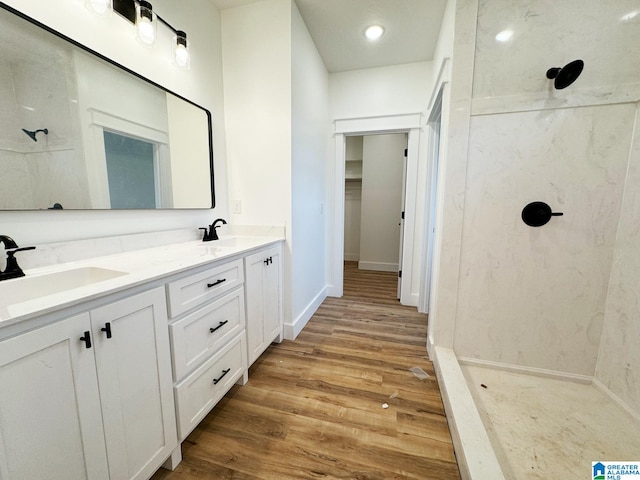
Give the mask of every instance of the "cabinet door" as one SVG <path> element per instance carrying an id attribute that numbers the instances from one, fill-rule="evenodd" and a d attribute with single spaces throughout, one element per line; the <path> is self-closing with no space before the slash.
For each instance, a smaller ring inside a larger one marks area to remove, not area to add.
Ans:
<path id="1" fill-rule="evenodd" d="M 268 250 L 265 254 L 270 260 L 268 267 L 264 269 L 263 298 L 263 304 L 264 312 L 263 316 L 265 340 L 267 344 L 265 348 L 279 336 L 282 334 L 281 290 L 281 274 L 282 268 L 281 261 L 280 248 Z"/>
<path id="2" fill-rule="evenodd" d="M 83 314 L 0 342 L 0 479 L 6 480 L 44 479 L 55 480 L 108 479 L 108 471 L 98 389 L 95 373 L 94 348 L 88 348 L 80 339 L 90 328 L 89 314 Z"/>
<path id="3" fill-rule="evenodd" d="M 280 295 L 281 283 L 281 248 L 277 247 L 262 251 L 246 257 L 245 262 L 245 278 L 246 296 L 245 301 L 247 312 L 247 341 L 249 366 L 256 360 L 276 337 L 281 334 L 282 328 L 281 303 Z"/>
<path id="4" fill-rule="evenodd" d="M 177 445 L 177 436 L 171 372 L 167 314 L 163 288 L 158 288 L 91 311 L 91 319 L 96 345 L 96 364 L 103 408 L 104 427 L 109 466 L 112 479 L 146 479 L 159 467 Z"/>

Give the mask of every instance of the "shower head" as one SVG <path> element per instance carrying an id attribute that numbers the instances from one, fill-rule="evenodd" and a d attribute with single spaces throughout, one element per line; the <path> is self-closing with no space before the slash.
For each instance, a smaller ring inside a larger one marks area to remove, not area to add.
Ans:
<path id="1" fill-rule="evenodd" d="M 563 89 L 569 86 L 578 78 L 582 71 L 585 63 L 579 59 L 574 61 L 573 61 L 561 68 L 557 67 L 551 68 L 546 72 L 547 79 L 554 79 L 554 87 L 557 89 Z"/>
<path id="2" fill-rule="evenodd" d="M 48 130 L 47 128 L 35 130 L 36 131 L 30 131 L 23 128 L 22 131 L 27 135 L 35 142 L 37 142 L 36 134 L 39 132 L 43 132 L 46 135 L 48 135 Z"/>

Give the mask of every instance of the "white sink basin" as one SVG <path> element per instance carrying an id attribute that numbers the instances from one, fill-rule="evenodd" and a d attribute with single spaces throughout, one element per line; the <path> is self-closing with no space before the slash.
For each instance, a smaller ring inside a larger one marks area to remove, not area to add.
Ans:
<path id="1" fill-rule="evenodd" d="M 28 301 L 104 281 L 128 274 L 126 272 L 94 267 L 84 267 L 75 269 L 46 274 L 23 277 L 0 282 L 0 304 L 6 306 Z"/>
<path id="2" fill-rule="evenodd" d="M 209 242 L 209 245 L 213 247 L 223 247 L 240 248 L 244 248 L 253 246 L 258 243 L 255 238 L 249 237 L 226 237 L 228 238 L 223 238 Z"/>

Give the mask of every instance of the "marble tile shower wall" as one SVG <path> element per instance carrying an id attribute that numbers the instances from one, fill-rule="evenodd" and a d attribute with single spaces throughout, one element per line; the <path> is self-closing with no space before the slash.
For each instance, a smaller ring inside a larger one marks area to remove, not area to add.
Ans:
<path id="1" fill-rule="evenodd" d="M 31 54 L 25 63 L 19 58 L 7 58 L 5 54 L 0 61 L 0 97 L 3 103 L 0 109 L 0 209 L 47 208 L 57 202 L 63 204 L 89 204 L 87 178 L 79 178 L 77 172 L 86 170 L 80 150 L 80 138 L 77 109 L 78 101 L 74 67 L 70 54 L 43 43 L 33 50 L 39 55 Z M 22 132 L 22 128 L 32 130 L 48 128 L 48 135 L 38 133 L 36 143 Z M 64 91 L 68 95 L 59 95 Z"/>
<path id="2" fill-rule="evenodd" d="M 596 371 L 596 378 L 628 406 L 640 417 L 640 247 L 640 170 L 640 107 L 636 112 L 634 138 L 622 204 L 615 251 L 605 311 L 605 318 Z"/>
<path id="3" fill-rule="evenodd" d="M 631 52 L 640 42 L 640 0 L 571 0 L 550 3 L 546 0 L 480 0 L 478 14 L 459 287 L 454 346 L 457 356 L 586 376 L 594 375 L 603 337 L 614 348 L 626 349 L 617 330 L 623 327 L 612 317 L 633 311 L 625 330 L 638 345 L 638 295 L 622 288 L 607 301 L 607 291 L 627 282 L 633 271 L 617 258 L 621 256 L 639 264 L 638 232 L 631 219 L 638 219 L 640 180 L 626 181 L 638 101 L 640 97 L 640 59 Z M 545 75 L 547 68 L 562 66 L 578 57 L 586 61 L 582 76 L 566 90 L 555 90 Z M 543 201 L 564 215 L 539 228 L 527 227 L 520 218 L 522 208 L 531 201 Z M 618 353 L 609 358 L 602 352 L 598 371 L 608 379 L 621 357 Z M 623 388 L 624 378 L 606 384 L 631 402 L 622 389 L 635 390 L 636 403 L 640 382 Z M 640 357 L 627 346 L 628 368 L 640 368 Z M 635 218 L 625 205 L 634 203 Z"/>

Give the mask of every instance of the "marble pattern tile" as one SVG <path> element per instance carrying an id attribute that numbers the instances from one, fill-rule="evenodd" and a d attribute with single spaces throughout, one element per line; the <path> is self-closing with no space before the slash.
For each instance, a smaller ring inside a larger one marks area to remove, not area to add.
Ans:
<path id="1" fill-rule="evenodd" d="M 596 377 L 616 396 L 638 415 L 640 415 L 640 284 L 638 279 L 640 268 L 640 200 L 640 106 L 636 112 L 636 117 L 634 139 L 626 181 L 613 264 L 606 305 L 604 324 L 596 373 Z"/>
<path id="2" fill-rule="evenodd" d="M 18 153 L 6 151 L 0 151 L 0 186 L 0 210 L 25 208 L 32 204 L 32 193 L 28 168 L 25 155 Z"/>
<path id="3" fill-rule="evenodd" d="M 630 143 L 635 111 L 634 104 L 616 105 L 472 117 L 467 175 L 458 303 L 454 348 L 459 356 L 593 376 L 601 334 L 605 302 Z M 531 201 L 545 201 L 556 211 L 564 212 L 564 216 L 551 218 L 550 224 L 537 228 L 526 226 L 521 219 L 522 208 Z"/>
<path id="4" fill-rule="evenodd" d="M 463 365 L 462 369 L 468 385 L 506 478 L 513 480 L 545 480 L 549 479 L 578 480 L 592 477 L 588 475 L 592 461 L 607 460 L 637 460 L 640 441 L 640 423 L 616 404 L 595 386 L 474 366 Z"/>
<path id="5" fill-rule="evenodd" d="M 474 97 L 494 97 L 521 94 L 544 93 L 550 98 L 565 98 L 582 88 L 634 83 L 640 78 L 640 64 L 637 60 L 637 46 L 640 42 L 640 0 L 565 0 L 551 3 L 547 0 L 481 0 L 478 12 L 476 55 L 474 75 Z M 565 90 L 554 90 L 551 81 L 546 78 L 546 71 L 552 67 L 563 67 L 566 63 L 579 58 L 585 61 L 585 67 L 579 79 Z M 506 42 L 496 41 L 496 34 L 507 30 L 513 32 L 512 37 Z"/>

